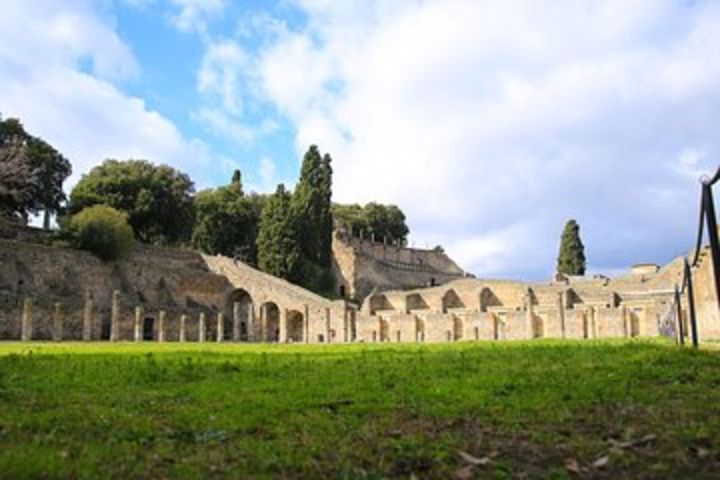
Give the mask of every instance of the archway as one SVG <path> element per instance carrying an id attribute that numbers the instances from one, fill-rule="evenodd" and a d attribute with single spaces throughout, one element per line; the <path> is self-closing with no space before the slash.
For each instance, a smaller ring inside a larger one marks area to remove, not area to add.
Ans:
<path id="1" fill-rule="evenodd" d="M 464 337 L 464 324 L 463 320 L 453 315 L 453 340 L 457 341 L 458 340 L 462 340 Z"/>
<path id="2" fill-rule="evenodd" d="M 447 313 L 449 309 L 464 308 L 465 306 L 455 291 L 456 290 L 451 289 L 444 294 L 442 298 L 442 309 L 443 313 Z"/>
<path id="3" fill-rule="evenodd" d="M 251 341 L 255 336 L 254 307 L 251 295 L 245 289 L 237 289 L 230 293 L 228 297 L 225 319 L 224 335 L 227 340 L 231 339 L 234 341 Z"/>
<path id="4" fill-rule="evenodd" d="M 485 286 L 481 291 L 479 296 L 480 312 L 487 312 L 488 307 L 494 307 L 501 306 L 503 305 L 491 289 Z"/>
<path id="5" fill-rule="evenodd" d="M 280 310 L 277 304 L 273 302 L 267 302 L 261 306 L 262 330 L 262 339 L 266 342 L 279 342 L 280 318 Z"/>
<path id="6" fill-rule="evenodd" d="M 293 310 L 287 313 L 287 341 L 293 343 L 301 343 L 304 339 L 304 317 L 302 313 L 296 310 Z"/>

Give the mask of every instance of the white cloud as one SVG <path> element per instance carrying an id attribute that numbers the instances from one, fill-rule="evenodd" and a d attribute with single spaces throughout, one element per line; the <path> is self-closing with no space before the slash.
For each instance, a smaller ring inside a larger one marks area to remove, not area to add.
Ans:
<path id="1" fill-rule="evenodd" d="M 298 2 L 310 18 L 305 30 L 280 32 L 257 58 L 264 95 L 296 125 L 298 154 L 313 142 L 334 155 L 337 200 L 398 202 L 407 212 L 416 238 L 445 243 L 450 254 L 477 274 L 546 277 L 553 272 L 559 235 L 565 220 L 574 216 L 581 222 L 591 268 L 611 270 L 640 260 L 663 261 L 684 251 L 691 241 L 696 204 L 696 183 L 678 171 L 678 154 L 703 151 L 689 166 L 698 171 L 713 170 L 720 146 L 715 127 L 720 121 L 720 15 L 720 8 L 714 2 L 678 2 L 671 0 L 610 0 L 602 2 L 558 2 L 457 0 L 337 2 L 325 0 L 303 0 Z"/>
<path id="2" fill-rule="evenodd" d="M 171 16 L 171 21 L 173 25 L 181 31 L 190 32 L 197 32 L 203 35 L 207 30 L 207 24 L 208 18 L 217 15 L 222 12 L 226 5 L 226 0 L 169 0 L 177 8 L 177 12 Z"/>
<path id="3" fill-rule="evenodd" d="M 88 1 L 73 0 L 61 3 L 41 0 L 30 2 L 3 2 L 0 20 L 0 105 L 3 115 L 19 117 L 28 131 L 47 140 L 71 160 L 74 172 L 66 189 L 74 184 L 80 175 L 107 158 L 143 158 L 159 163 L 167 163 L 188 171 L 201 183 L 206 179 L 207 148 L 199 141 L 185 139 L 172 122 L 148 108 L 143 100 L 124 94 L 112 80 L 138 74 L 139 68 L 130 50 L 116 33 L 110 21 L 103 18 Z M 93 65 L 86 69 L 88 61 Z"/>

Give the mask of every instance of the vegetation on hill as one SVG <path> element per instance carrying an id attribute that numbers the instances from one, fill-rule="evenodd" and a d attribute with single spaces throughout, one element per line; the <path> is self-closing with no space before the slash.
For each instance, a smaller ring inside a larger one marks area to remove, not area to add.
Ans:
<path id="1" fill-rule="evenodd" d="M 49 229 L 51 216 L 59 212 L 66 198 L 62 185 L 72 170 L 70 162 L 47 142 L 26 132 L 22 124 L 16 119 L 0 120 L 0 215 L 8 217 L 18 217 L 26 221 L 30 214 L 44 213 L 44 227 Z"/>
<path id="2" fill-rule="evenodd" d="M 191 236 L 194 220 L 193 192 L 194 186 L 189 176 L 165 165 L 156 166 L 145 160 L 131 160 L 125 161 L 107 160 L 82 177 L 70 194 L 70 213 L 74 214 L 89 206 L 104 204 L 127 213 L 129 223 L 138 239 L 144 242 L 165 245 L 170 245 L 189 240 Z"/>
<path id="3" fill-rule="evenodd" d="M 0 346 L 0 471 L 5 478 L 553 478 L 715 478 L 720 470 L 720 360 L 719 352 L 681 350 L 668 343 L 633 342 L 539 341 L 515 343 L 467 343 L 436 345 L 352 345 L 332 346 L 169 344 L 5 344 Z"/>
<path id="4" fill-rule="evenodd" d="M 569 220 L 565 226 L 562 234 L 559 254 L 557 264 L 557 272 L 562 274 L 571 275 L 584 275 L 586 268 L 586 260 L 584 252 L 584 246 L 580 237 L 580 228 L 575 220 Z"/>
<path id="5" fill-rule="evenodd" d="M 133 232 L 127 221 L 128 215 L 104 204 L 98 204 L 84 209 L 64 221 L 65 233 L 76 247 L 93 253 L 103 260 L 116 260 L 122 258 L 130 251 L 133 241 Z"/>
<path id="6" fill-rule="evenodd" d="M 384 205 L 372 202 L 362 206 L 355 204 L 345 205 L 339 204 L 333 205 L 333 215 L 337 223 L 341 225 L 354 237 L 362 237 L 368 240 L 374 238 L 376 242 L 387 241 L 391 243 L 404 243 L 409 233 L 404 213 L 396 205 Z"/>
<path id="7" fill-rule="evenodd" d="M 280 183 L 274 195 L 270 196 L 266 203 L 262 213 L 257 241 L 258 249 L 258 265 L 261 270 L 281 278 L 296 282 L 300 280 L 300 267 L 301 249 L 297 239 L 299 226 L 296 218 L 291 212 L 291 196 Z"/>

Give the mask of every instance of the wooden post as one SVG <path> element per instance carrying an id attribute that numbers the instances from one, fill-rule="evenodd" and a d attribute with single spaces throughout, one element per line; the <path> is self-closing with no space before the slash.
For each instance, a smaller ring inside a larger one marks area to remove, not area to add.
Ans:
<path id="1" fill-rule="evenodd" d="M 687 284 L 688 294 L 688 308 L 690 319 L 691 336 L 693 347 L 697 348 L 699 346 L 696 314 L 695 305 L 695 301 L 692 274 L 690 266 L 687 258 L 684 258 L 684 267 Z"/>

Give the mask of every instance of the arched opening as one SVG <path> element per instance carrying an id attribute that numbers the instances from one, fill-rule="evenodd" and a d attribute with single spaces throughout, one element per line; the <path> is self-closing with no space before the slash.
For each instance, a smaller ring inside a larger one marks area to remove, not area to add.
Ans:
<path id="1" fill-rule="evenodd" d="M 453 338 L 455 341 L 464 339 L 464 322 L 459 317 L 453 317 Z"/>
<path id="2" fill-rule="evenodd" d="M 155 319 L 152 317 L 145 317 L 143 322 L 142 337 L 144 341 L 152 341 L 154 338 L 154 329 Z"/>
<path id="3" fill-rule="evenodd" d="M 386 296 L 383 294 L 377 294 L 370 297 L 369 303 L 370 309 L 370 314 L 373 315 L 378 311 L 389 310 L 393 310 L 393 308 Z"/>
<path id="4" fill-rule="evenodd" d="M 629 317 L 630 315 L 630 337 L 636 337 L 640 336 L 640 319 L 637 311 L 631 311 Z"/>
<path id="5" fill-rule="evenodd" d="M 537 315 L 533 315 L 531 322 L 532 338 L 535 339 L 544 338 L 544 322 L 543 318 Z"/>
<path id="6" fill-rule="evenodd" d="M 415 294 L 410 294 L 406 296 L 406 308 L 407 312 L 415 310 L 422 310 L 429 309 L 429 306 L 423 297 L 417 293 L 413 293 Z"/>
<path id="7" fill-rule="evenodd" d="M 390 334 L 389 325 L 388 321 L 381 318 L 380 318 L 379 322 L 380 334 L 380 342 L 386 342 L 390 340 Z"/>
<path id="8" fill-rule="evenodd" d="M 261 306 L 262 330 L 262 337 L 264 342 L 279 342 L 280 318 L 280 310 L 277 304 L 273 302 L 267 302 Z"/>
<path id="9" fill-rule="evenodd" d="M 288 312 L 287 321 L 287 341 L 291 343 L 300 343 L 303 341 L 304 335 L 303 336 L 304 317 L 302 313 L 293 309 L 292 311 Z"/>
<path id="10" fill-rule="evenodd" d="M 225 339 L 236 341 L 249 341 L 254 337 L 253 306 L 253 301 L 251 296 L 245 289 L 237 289 L 230 293 L 228 297 L 225 319 L 224 332 Z"/>
<path id="11" fill-rule="evenodd" d="M 502 304 L 498 298 L 491 289 L 486 287 L 481 290 L 479 298 L 480 308 L 480 312 L 487 312 L 489 307 L 493 307 L 502 306 Z"/>
<path id="12" fill-rule="evenodd" d="M 425 322 L 421 319 L 417 318 L 416 321 L 416 341 L 419 342 L 424 342 L 425 340 Z"/>
<path id="13" fill-rule="evenodd" d="M 456 290 L 451 289 L 446 292 L 443 296 L 442 301 L 442 311 L 445 313 L 450 309 L 464 308 L 465 306 L 455 291 Z"/>

